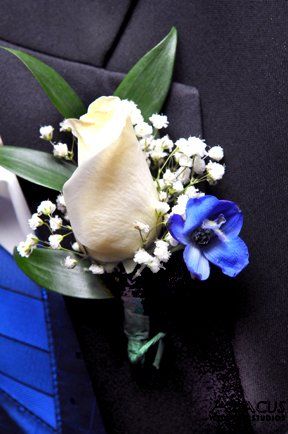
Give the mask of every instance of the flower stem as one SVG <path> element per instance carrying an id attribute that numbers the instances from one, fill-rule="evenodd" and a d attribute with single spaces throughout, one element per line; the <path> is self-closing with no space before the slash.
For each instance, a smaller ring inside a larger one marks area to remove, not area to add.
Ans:
<path id="1" fill-rule="evenodd" d="M 168 163 L 178 150 L 177 146 L 169 155 L 165 161 L 161 168 L 159 168 L 158 173 L 156 180 L 159 180 L 160 176 L 164 169 L 167 165 Z"/>

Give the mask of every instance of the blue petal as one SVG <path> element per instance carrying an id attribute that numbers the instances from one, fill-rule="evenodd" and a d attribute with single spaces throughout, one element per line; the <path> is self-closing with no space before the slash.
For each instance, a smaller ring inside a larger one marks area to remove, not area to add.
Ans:
<path id="1" fill-rule="evenodd" d="M 210 272 L 210 268 L 208 260 L 204 257 L 200 249 L 199 249 L 191 243 L 190 245 L 186 246 L 183 254 L 184 260 L 188 269 L 193 276 L 200 280 L 206 280 L 209 276 Z"/>
<path id="2" fill-rule="evenodd" d="M 214 209 L 212 215 L 209 216 L 209 219 L 214 220 L 220 215 L 218 214 L 223 214 L 227 222 L 221 226 L 221 230 L 228 236 L 232 238 L 237 237 L 242 229 L 243 223 L 243 215 L 241 211 L 238 206 L 234 202 L 225 200 L 220 200 Z"/>
<path id="3" fill-rule="evenodd" d="M 203 220 L 207 218 L 212 214 L 215 207 L 220 201 L 214 196 L 210 195 L 207 195 L 200 198 L 195 198 L 191 199 L 187 202 L 186 213 L 186 221 L 184 226 L 184 230 L 185 234 L 189 234 L 189 233 L 197 228 L 202 224 Z"/>
<path id="4" fill-rule="evenodd" d="M 241 238 L 237 237 L 223 242 L 219 240 L 215 241 L 203 250 L 203 253 L 208 260 L 217 266 L 221 268 L 223 273 L 231 277 L 234 277 L 248 265 L 249 261 L 249 255 L 247 246 Z"/>
<path id="5" fill-rule="evenodd" d="M 184 222 L 183 218 L 179 215 L 175 214 L 170 217 L 170 218 L 168 222 L 168 227 L 169 231 L 174 239 L 175 239 L 180 243 L 185 245 L 189 243 L 189 239 L 185 236 L 183 232 L 184 226 Z"/>

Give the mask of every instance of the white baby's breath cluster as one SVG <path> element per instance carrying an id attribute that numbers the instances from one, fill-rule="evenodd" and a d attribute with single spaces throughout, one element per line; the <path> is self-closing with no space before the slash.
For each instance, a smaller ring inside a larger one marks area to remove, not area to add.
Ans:
<path id="1" fill-rule="evenodd" d="M 46 240 L 42 240 L 37 236 L 32 233 L 28 235 L 25 241 L 21 241 L 17 247 L 19 255 L 28 258 L 37 246 L 48 249 L 68 251 L 69 254 L 69 249 L 63 247 L 62 243 L 67 236 L 72 235 L 72 227 L 66 222 L 69 221 L 66 206 L 63 194 L 59 194 L 56 199 L 55 203 L 49 200 L 42 201 L 37 208 L 37 212 L 32 215 L 28 222 L 30 227 L 33 231 L 37 231 L 40 227 L 45 228 L 48 233 Z M 41 139 L 49 142 L 52 146 L 52 153 L 55 159 L 73 160 L 74 156 L 74 137 L 72 141 L 71 149 L 67 144 L 62 141 L 57 142 L 53 141 L 54 133 L 55 129 L 52 125 L 40 126 L 39 133 Z M 81 246 L 76 241 L 71 243 L 71 253 L 66 256 L 62 265 L 68 269 L 74 269 L 78 263 L 77 256 L 81 258 L 86 256 Z M 63 133 L 71 132 L 71 128 L 65 119 L 59 124 L 59 131 Z M 57 210 L 62 216 L 58 215 Z"/>
<path id="2" fill-rule="evenodd" d="M 187 203 L 191 198 L 198 198 L 206 194 L 200 188 L 207 182 L 212 185 L 221 180 L 225 172 L 225 165 L 221 163 L 224 157 L 224 153 L 222 147 L 218 145 L 210 147 L 199 137 L 180 138 L 174 142 L 165 131 L 169 124 L 167 116 L 162 114 L 154 113 L 146 121 L 138 107 L 133 101 L 125 100 L 121 101 L 127 109 L 140 146 L 146 157 L 158 194 L 158 201 L 155 205 L 155 211 L 157 218 L 157 228 L 152 228 L 144 221 L 135 221 L 131 230 L 138 231 L 142 247 L 136 251 L 133 258 L 129 258 L 122 263 L 127 273 L 135 273 L 134 277 L 140 276 L 144 268 L 148 268 L 151 272 L 156 273 L 165 268 L 173 252 L 181 248 L 178 243 L 167 230 L 167 223 L 173 214 L 179 214 L 185 219 L 185 215 Z M 36 246 L 40 245 L 45 248 L 68 251 L 62 265 L 68 269 L 74 269 L 80 260 L 87 257 L 85 250 L 77 241 L 71 243 L 70 249 L 62 246 L 65 237 L 72 234 L 72 229 L 66 222 L 68 218 L 64 198 L 61 193 L 53 204 L 49 199 L 41 203 L 29 221 L 30 228 L 34 231 L 43 226 L 49 231 L 48 241 L 42 241 L 32 233 L 28 235 L 26 240 L 19 244 L 18 251 L 21 256 L 28 257 Z M 63 141 L 53 142 L 54 128 L 50 125 L 40 127 L 40 138 L 51 143 L 53 156 L 57 159 L 74 160 L 74 138 L 70 147 Z M 119 264 L 115 263 L 97 263 L 93 261 L 86 271 L 96 275 L 112 272 Z M 59 133 L 68 133 L 72 131 L 65 118 L 60 124 Z M 152 244 L 148 242 L 150 231 L 156 234 L 157 238 Z M 58 210 L 62 215 L 55 214 Z"/>
<path id="3" fill-rule="evenodd" d="M 72 144 L 71 150 L 69 150 L 69 148 L 67 144 L 62 142 L 54 142 L 52 141 L 54 133 L 54 127 L 50 125 L 46 125 L 48 126 L 44 126 L 40 127 L 39 132 L 40 134 L 40 138 L 51 143 L 53 149 L 52 151 L 55 158 L 67 160 L 73 160 L 74 154 L 73 149 L 74 141 Z M 60 126 L 59 131 L 62 132 L 66 132 L 70 131 L 70 127 L 67 126 L 66 120 L 65 120 L 60 123 Z"/>
<path id="4" fill-rule="evenodd" d="M 40 135 L 40 138 L 47 141 L 51 141 L 53 137 L 53 134 L 54 130 L 53 126 L 49 125 L 45 126 L 40 127 L 39 131 Z"/>
<path id="5" fill-rule="evenodd" d="M 185 218 L 185 212 L 188 200 L 192 198 L 198 198 L 206 194 L 198 188 L 205 183 L 214 184 L 222 178 L 225 172 L 225 165 L 221 164 L 224 154 L 222 147 L 218 146 L 209 147 L 202 138 L 196 137 L 180 138 L 174 142 L 166 133 L 159 135 L 170 125 L 167 116 L 160 114 L 153 114 L 146 122 L 136 104 L 130 101 L 125 102 L 130 108 L 132 122 L 136 136 L 145 155 L 158 192 L 159 202 L 154 206 L 158 217 L 158 237 L 152 245 L 146 245 L 147 233 L 156 228 L 148 228 L 145 222 L 137 222 L 133 228 L 139 231 L 143 246 L 135 254 L 133 260 L 134 266 L 130 267 L 130 271 L 139 268 L 135 275 L 139 275 L 145 267 L 156 273 L 168 262 L 173 252 L 179 248 L 178 243 L 168 232 L 166 224 L 172 214 L 178 214 Z"/>
<path id="6" fill-rule="evenodd" d="M 17 249 L 17 250 L 20 255 L 20 256 L 28 258 L 37 245 L 39 240 L 38 239 L 33 233 L 29 233 L 31 234 L 28 234 L 25 241 L 22 241 L 18 244 Z"/>
<path id="7" fill-rule="evenodd" d="M 42 201 L 37 208 L 37 212 L 32 215 L 28 222 L 31 229 L 35 231 L 40 227 L 45 227 L 48 231 L 48 241 L 42 240 L 32 233 L 28 235 L 25 241 L 20 242 L 17 248 L 19 254 L 23 257 L 28 257 L 38 245 L 44 248 L 57 249 L 63 249 L 61 244 L 65 237 L 72 233 L 71 227 L 64 222 L 62 217 L 57 214 L 55 214 L 56 210 L 60 211 L 65 217 L 66 209 L 63 195 L 57 195 L 56 204 L 49 200 Z M 68 260 L 68 256 L 65 261 L 65 265 L 68 268 L 75 268 L 71 266 L 77 264 Z M 80 252 L 79 244 L 75 242 L 72 246 L 73 250 Z M 60 234 L 55 232 L 59 231 L 63 232 Z"/>

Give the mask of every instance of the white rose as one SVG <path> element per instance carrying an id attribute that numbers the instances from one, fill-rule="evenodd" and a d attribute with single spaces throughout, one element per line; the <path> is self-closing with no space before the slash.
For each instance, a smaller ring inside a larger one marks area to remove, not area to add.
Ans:
<path id="1" fill-rule="evenodd" d="M 75 119 L 66 120 L 73 133 L 78 139 L 78 158 L 79 166 L 68 181 L 64 184 L 63 192 L 68 213 L 73 230 L 78 242 L 85 247 L 90 255 L 97 260 L 107 262 L 114 262 L 121 261 L 134 256 L 134 254 L 142 245 L 140 234 L 134 229 L 135 221 L 140 221 L 148 225 L 151 229 L 147 240 L 148 244 L 155 239 L 157 214 L 154 207 L 158 201 L 157 191 L 144 155 L 134 131 L 127 106 L 118 97 L 100 97 L 89 106 L 87 114 L 81 116 L 79 120 Z"/>

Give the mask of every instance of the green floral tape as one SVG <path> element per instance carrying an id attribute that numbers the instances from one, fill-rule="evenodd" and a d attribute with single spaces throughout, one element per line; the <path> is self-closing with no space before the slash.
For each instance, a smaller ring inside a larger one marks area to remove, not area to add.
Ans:
<path id="1" fill-rule="evenodd" d="M 124 331 L 128 339 L 128 356 L 130 361 L 134 364 L 139 362 L 144 363 L 146 353 L 152 346 L 158 343 L 157 351 L 153 365 L 158 369 L 159 368 L 164 348 L 163 337 L 164 339 L 166 333 L 160 332 L 150 339 L 148 339 L 149 335 L 150 321 L 148 316 L 143 314 L 142 298 L 123 297 L 122 300 L 123 300 L 125 317 Z"/>

